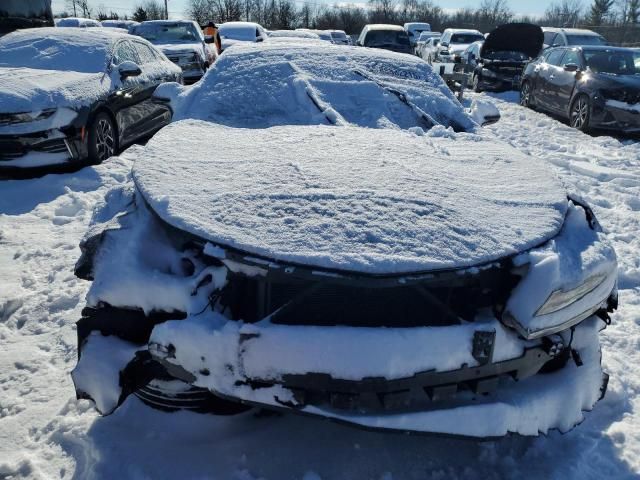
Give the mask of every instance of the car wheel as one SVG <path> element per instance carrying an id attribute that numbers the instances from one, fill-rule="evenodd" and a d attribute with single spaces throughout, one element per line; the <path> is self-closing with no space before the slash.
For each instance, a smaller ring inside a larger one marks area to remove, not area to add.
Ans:
<path id="1" fill-rule="evenodd" d="M 520 94 L 520 105 L 524 107 L 530 108 L 532 107 L 531 98 L 531 87 L 530 82 L 526 81 L 522 83 Z"/>
<path id="2" fill-rule="evenodd" d="M 570 124 L 572 127 L 585 132 L 589 130 L 590 114 L 590 100 L 588 96 L 584 95 L 579 95 L 574 100 L 570 109 Z"/>
<path id="3" fill-rule="evenodd" d="M 105 160 L 114 155 L 118 152 L 118 139 L 117 130 L 113 121 L 107 113 L 103 112 L 99 112 L 94 118 L 89 127 L 88 138 L 88 146 L 89 160 L 95 163 L 100 163 Z"/>
<path id="4" fill-rule="evenodd" d="M 480 79 L 479 75 L 475 74 L 474 73 L 472 81 L 473 89 L 476 93 L 481 93 L 482 91 L 481 87 L 480 86 Z"/>

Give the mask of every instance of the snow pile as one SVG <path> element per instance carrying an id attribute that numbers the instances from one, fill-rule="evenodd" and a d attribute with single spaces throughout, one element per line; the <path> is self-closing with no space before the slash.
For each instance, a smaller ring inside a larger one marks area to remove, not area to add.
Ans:
<path id="1" fill-rule="evenodd" d="M 412 133 L 347 127 L 282 127 L 254 130 L 232 128 L 191 120 L 175 123 L 162 130 L 145 147 L 145 155 L 137 160 L 133 174 L 138 186 L 154 211 L 170 224 L 223 246 L 280 261 L 307 264 L 325 268 L 372 273 L 398 273 L 471 266 L 492 261 L 538 245 L 556 234 L 562 225 L 567 201 L 559 182 L 542 166 L 513 149 L 466 133 L 450 136 L 417 136 Z"/>
<path id="2" fill-rule="evenodd" d="M 355 125 L 377 128 L 407 128 L 418 126 L 427 128 L 431 126 L 423 117 L 430 117 L 434 122 L 461 130 L 471 131 L 477 126 L 466 113 L 439 76 L 424 62 L 416 57 L 379 50 L 311 43 L 295 44 L 288 42 L 265 42 L 261 44 L 238 45 L 224 54 L 182 101 L 172 105 L 176 119 L 194 118 L 230 126 L 256 128 L 280 125 L 335 123 L 323 115 L 318 115 L 318 103 L 331 105 L 340 117 Z M 163 96 L 162 86 L 155 96 Z"/>

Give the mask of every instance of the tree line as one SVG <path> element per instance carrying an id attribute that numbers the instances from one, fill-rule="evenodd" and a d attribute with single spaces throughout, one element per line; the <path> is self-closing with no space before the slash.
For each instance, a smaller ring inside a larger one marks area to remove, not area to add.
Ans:
<path id="1" fill-rule="evenodd" d="M 313 28 L 318 29 L 341 29 L 350 34 L 358 34 L 367 23 L 384 23 L 401 24 L 412 21 L 423 21 L 431 24 L 432 30 L 439 31 L 452 27 L 473 28 L 486 33 L 499 25 L 510 22 L 526 22 L 555 27 L 586 27 L 597 31 L 616 44 L 640 44 L 640 0 L 554 0 L 540 18 L 515 14 L 507 0 L 482 0 L 477 8 L 464 8 L 453 11 L 445 10 L 434 0 L 368 0 L 366 4 L 337 3 L 329 5 L 310 0 L 187 0 L 185 15 L 203 25 L 211 21 L 218 23 L 241 20 L 257 22 L 269 29 Z M 67 9 L 86 17 L 102 19 L 125 18 L 99 5 L 94 9 L 88 0 L 68 0 Z M 165 16 L 164 5 L 158 0 L 147 0 L 137 5 L 131 18 L 137 21 L 161 19 Z"/>

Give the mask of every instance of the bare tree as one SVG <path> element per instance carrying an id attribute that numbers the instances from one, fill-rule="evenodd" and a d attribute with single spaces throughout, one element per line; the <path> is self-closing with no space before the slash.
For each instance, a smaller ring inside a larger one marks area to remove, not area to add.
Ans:
<path id="1" fill-rule="evenodd" d="M 561 27 L 562 26 L 575 26 L 580 19 L 583 8 L 580 0 L 559 0 L 552 3 L 547 9 L 543 18 L 543 23 L 546 25 Z"/>
<path id="2" fill-rule="evenodd" d="M 73 16 L 81 16 L 85 18 L 91 18 L 92 10 L 89 4 L 88 0 L 67 0 L 66 4 L 68 9 L 73 11 Z"/>

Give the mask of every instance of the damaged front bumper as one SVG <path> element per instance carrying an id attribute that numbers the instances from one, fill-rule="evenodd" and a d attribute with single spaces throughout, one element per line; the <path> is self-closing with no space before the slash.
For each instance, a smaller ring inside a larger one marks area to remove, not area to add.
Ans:
<path id="1" fill-rule="evenodd" d="M 532 436 L 555 428 L 565 432 L 575 426 L 604 394 L 608 377 L 601 370 L 598 334 L 617 305 L 615 253 L 608 246 L 590 209 L 573 198 L 562 232 L 550 242 L 503 262 L 457 271 L 370 278 L 284 265 L 218 247 L 167 226 L 137 198 L 122 195 L 123 211 L 82 242 L 83 255 L 76 267 L 76 275 L 95 280 L 87 297 L 89 306 L 78 323 L 79 361 L 73 375 L 78 397 L 93 399 L 102 414 L 112 413 L 131 393 L 155 406 L 199 405 L 204 397 L 214 412 L 234 410 L 229 405 L 245 404 L 320 416 L 367 428 L 448 434 L 488 438 L 513 433 Z M 592 291 L 582 288 L 581 277 L 602 276 L 603 280 Z M 578 291 L 562 304 L 557 298 Z M 162 250 L 163 256 L 148 253 Z"/>

